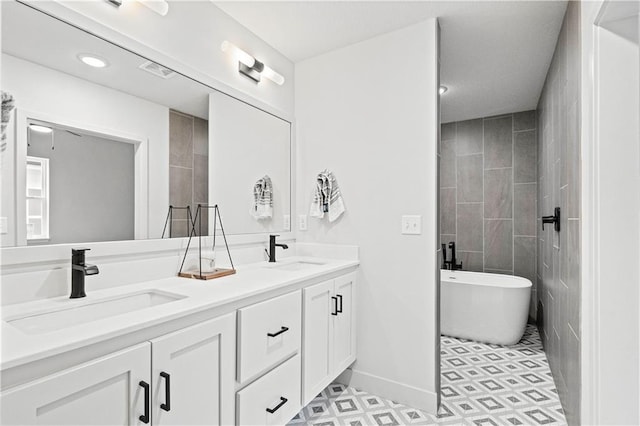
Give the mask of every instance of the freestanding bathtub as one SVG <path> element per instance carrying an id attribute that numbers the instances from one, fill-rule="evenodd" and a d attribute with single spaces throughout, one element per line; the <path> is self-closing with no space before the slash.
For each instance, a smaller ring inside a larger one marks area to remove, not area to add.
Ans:
<path id="1" fill-rule="evenodd" d="M 511 345 L 517 343 L 524 333 L 527 321 L 532 283 L 528 279 L 515 276 L 487 273 L 441 270 L 440 291 L 440 304 L 441 334 L 449 336 L 502 345 Z"/>

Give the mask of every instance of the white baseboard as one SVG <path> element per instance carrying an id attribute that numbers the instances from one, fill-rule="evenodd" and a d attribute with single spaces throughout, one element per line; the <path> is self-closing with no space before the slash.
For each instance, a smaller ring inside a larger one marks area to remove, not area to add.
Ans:
<path id="1" fill-rule="evenodd" d="M 423 410 L 436 416 L 438 408 L 438 402 L 437 394 L 432 391 L 425 390 L 360 371 L 351 369 L 347 369 L 334 381 L 393 401 L 414 408 Z"/>

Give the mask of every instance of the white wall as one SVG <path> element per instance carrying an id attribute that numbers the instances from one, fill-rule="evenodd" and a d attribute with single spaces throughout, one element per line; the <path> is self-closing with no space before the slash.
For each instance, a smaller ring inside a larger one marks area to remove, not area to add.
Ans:
<path id="1" fill-rule="evenodd" d="M 164 18 L 135 1 L 124 1 L 121 7 L 117 8 L 104 1 L 82 1 L 64 0 L 48 1 L 26 0 L 32 5 L 115 42 L 153 60 L 227 93 L 245 98 L 253 103 L 262 102 L 288 114 L 293 113 L 293 64 L 281 54 L 240 24 L 209 1 L 169 1 L 169 13 Z M 229 40 L 283 75 L 286 80 L 282 87 L 267 80 L 257 84 L 239 74 L 237 62 L 219 49 L 223 40 Z"/>
<path id="2" fill-rule="evenodd" d="M 136 97 L 83 80 L 8 55 L 2 54 L 2 88 L 14 95 L 17 110 L 36 113 L 40 115 L 64 118 L 68 123 L 77 123 L 78 127 L 84 129 L 103 129 L 106 134 L 128 134 L 135 140 L 142 138 L 148 139 L 148 170 L 140 171 L 148 175 L 148 206 L 149 218 L 148 222 L 149 236 L 158 238 L 161 234 L 169 201 L 169 181 L 168 174 L 169 152 L 169 117 L 168 108 Z"/>
<path id="3" fill-rule="evenodd" d="M 635 7 L 632 15 L 637 15 L 637 2 L 582 2 L 582 153 L 583 171 L 582 208 L 584 213 L 582 274 L 584 291 L 582 304 L 583 352 L 582 372 L 583 382 L 582 421 L 586 424 L 639 424 L 640 376 L 640 338 L 639 288 L 640 276 L 640 154 L 640 76 L 638 43 L 605 29 L 617 26 L 604 20 L 614 12 L 617 18 L 621 17 L 620 8 Z M 604 26 L 595 26 L 598 21 Z"/>
<path id="4" fill-rule="evenodd" d="M 341 189 L 347 212 L 334 223 L 310 218 L 307 232 L 298 232 L 298 241 L 315 241 L 324 243 L 353 244 L 360 246 L 361 267 L 358 278 L 358 357 L 352 368 L 351 384 L 390 399 L 435 412 L 437 397 L 437 365 L 439 361 L 436 283 L 437 136 L 438 128 L 437 23 L 434 19 L 367 40 L 296 64 L 296 81 L 295 92 L 298 151 L 298 213 L 308 214 L 316 174 L 327 167 L 334 172 Z M 400 235 L 402 214 L 422 215 L 422 235 Z"/>

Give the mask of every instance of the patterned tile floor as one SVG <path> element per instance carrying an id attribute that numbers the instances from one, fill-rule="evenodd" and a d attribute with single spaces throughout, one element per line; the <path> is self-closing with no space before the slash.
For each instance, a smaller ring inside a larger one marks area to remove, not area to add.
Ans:
<path id="1" fill-rule="evenodd" d="M 479 343 L 445 336 L 441 337 L 442 403 L 438 417 L 337 383 L 330 385 L 290 421 L 289 425 L 339 426 L 394 425 L 540 425 L 562 425 L 566 424 L 553 379 L 536 328 L 528 325 L 522 340 L 514 346 L 503 346 Z"/>

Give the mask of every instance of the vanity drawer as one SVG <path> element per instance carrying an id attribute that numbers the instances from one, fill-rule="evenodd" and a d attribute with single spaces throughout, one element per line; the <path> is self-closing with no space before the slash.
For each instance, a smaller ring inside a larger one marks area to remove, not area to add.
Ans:
<path id="1" fill-rule="evenodd" d="M 239 383 L 244 383 L 262 373 L 271 367 L 299 351 L 301 346 L 301 293 L 299 290 L 294 292 L 240 309 L 238 313 L 238 346 L 237 379 Z"/>
<path id="2" fill-rule="evenodd" d="M 240 425 L 284 425 L 300 411 L 301 407 L 301 368 L 300 353 L 238 392 L 236 396 L 236 403 L 237 411 L 236 422 Z"/>

